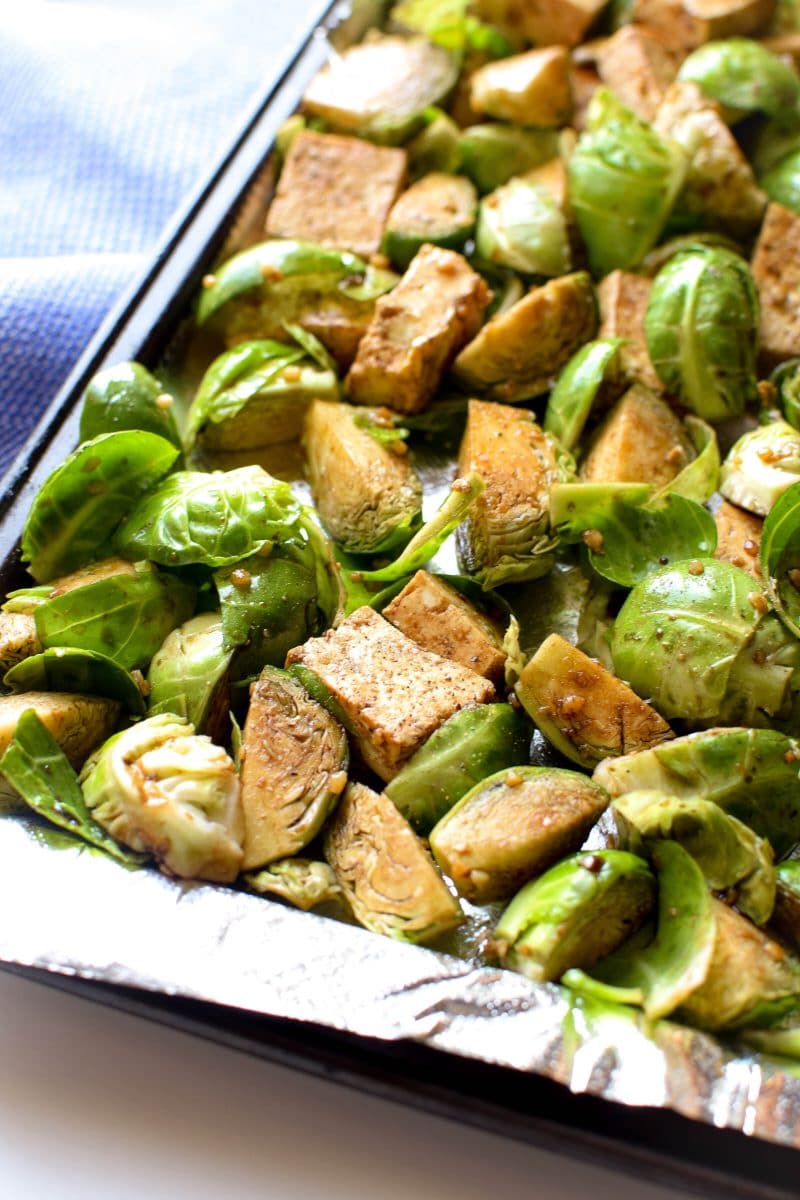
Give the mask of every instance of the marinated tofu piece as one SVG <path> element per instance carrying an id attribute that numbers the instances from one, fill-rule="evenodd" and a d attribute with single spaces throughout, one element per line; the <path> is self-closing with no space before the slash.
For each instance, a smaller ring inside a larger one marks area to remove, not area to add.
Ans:
<path id="1" fill-rule="evenodd" d="M 406 171 L 406 152 L 401 149 L 375 146 L 358 138 L 302 130 L 295 136 L 285 162 L 274 198 L 267 213 L 266 232 L 268 236 L 294 238 L 333 248 L 351 251 L 366 258 L 379 252 L 387 218 L 404 182 Z"/>
<path id="2" fill-rule="evenodd" d="M 617 354 L 623 376 L 631 383 L 640 382 L 655 392 L 663 392 L 663 386 L 656 373 L 649 356 L 644 330 L 644 320 L 652 286 L 652 279 L 621 270 L 614 270 L 602 280 L 598 288 L 598 298 L 600 310 L 600 327 L 597 336 L 601 338 L 620 338 L 625 339 Z"/>
<path id="3" fill-rule="evenodd" d="M 575 771 L 521 766 L 497 772 L 472 788 L 437 824 L 430 834 L 430 847 L 439 866 L 453 881 L 460 894 L 473 903 L 482 904 L 509 898 L 515 891 L 562 856 L 578 849 L 592 826 L 609 803 L 605 790 Z"/>
<path id="4" fill-rule="evenodd" d="M 571 71 L 571 80 L 574 110 L 572 124 L 574 129 L 579 133 L 586 128 L 586 115 L 591 101 L 597 89 L 602 82 L 594 64 L 573 63 Z"/>
<path id="5" fill-rule="evenodd" d="M 471 81 L 471 105 L 475 112 L 514 124 L 541 127 L 561 127 L 568 123 L 572 114 L 572 99 L 569 56 L 566 46 L 552 46 L 499 60 L 485 65 L 475 72 Z"/>
<path id="6" fill-rule="evenodd" d="M 594 336 L 597 320 L 595 300 L 590 278 L 586 272 L 577 272 L 551 280 L 539 287 L 534 287 L 518 302 L 491 319 L 457 357 L 453 370 L 455 378 L 467 389 L 483 393 L 499 401 L 517 401 L 541 394 L 549 387 L 553 378 L 579 348 Z"/>
<path id="7" fill-rule="evenodd" d="M 366 764 L 385 781 L 392 779 L 411 756 L 446 719 L 461 708 L 494 699 L 495 687 L 475 672 L 421 648 L 369 607 L 363 607 L 344 620 L 337 628 L 290 651 L 286 665 L 300 664 L 314 675 L 337 708 L 337 712 L 354 739 Z"/>
<path id="8" fill-rule="evenodd" d="M 458 352 L 479 329 L 491 294 L 485 283 L 460 254 L 425 244 L 414 258 L 400 283 L 391 293 L 377 301 L 374 314 L 346 380 L 346 390 L 354 403 L 389 407 L 399 412 L 414 413 L 424 410 L 438 388 L 444 374 Z"/>
<path id="9" fill-rule="evenodd" d="M 636 482 L 649 483 L 658 488 L 665 486 L 695 457 L 695 452 L 680 420 L 665 401 L 641 384 L 635 384 L 616 403 L 600 427 L 593 443 L 580 468 L 582 480 L 594 482 Z"/>
<path id="10" fill-rule="evenodd" d="M 568 186 L 566 166 L 563 158 L 557 157 L 524 174 L 525 181 L 536 184 L 545 189 L 561 210 L 566 212 L 568 205 Z"/>
<path id="11" fill-rule="evenodd" d="M 752 262 L 752 269 L 760 300 L 760 355 L 766 367 L 770 367 L 783 360 L 800 354 L 800 216 L 779 204 L 770 202 L 756 246 Z"/>
<path id="12" fill-rule="evenodd" d="M 356 918 L 367 929 L 405 942 L 424 943 L 459 924 L 462 919 L 461 909 L 434 865 L 423 843 L 388 797 L 374 792 L 362 784 L 351 783 L 325 835 L 325 855 Z"/>
<path id="13" fill-rule="evenodd" d="M 516 685 L 517 696 L 525 709 L 543 733 L 555 747 L 573 761 L 589 769 L 605 759 L 651 747 L 673 737 L 672 729 L 656 710 L 596 660 L 591 658 L 557 634 L 552 634 L 542 644 L 537 652 L 524 668 Z"/>
<path id="14" fill-rule="evenodd" d="M 502 29 L 515 44 L 529 43 L 539 46 L 558 44 L 573 46 L 580 42 L 594 21 L 605 7 L 607 0 L 525 0 L 524 4 L 517 0 L 475 0 L 474 8 L 478 16 Z"/>
<path id="15" fill-rule="evenodd" d="M 41 652 L 42 648 L 37 635 L 34 616 L 29 613 L 2 611 L 0 615 L 0 676 L 27 657 Z"/>
<path id="16" fill-rule="evenodd" d="M 601 79 L 618 97 L 629 108 L 644 121 L 652 121 L 669 85 L 675 77 L 679 63 L 674 51 L 653 31 L 639 25 L 624 25 L 611 37 L 604 40 L 597 55 L 596 64 Z"/>
<path id="17" fill-rule="evenodd" d="M 686 54 L 707 41 L 741 35 L 752 34 L 760 30 L 770 18 L 775 7 L 775 0 L 629 0 L 626 6 L 628 18 L 632 21 L 645 23 L 655 29 L 665 41 Z"/>
<path id="18" fill-rule="evenodd" d="M 657 132 L 675 141 L 687 151 L 690 165 L 672 218 L 695 227 L 699 223 L 715 229 L 726 229 L 734 236 L 750 236 L 761 222 L 767 203 L 767 195 L 757 184 L 751 167 L 730 130 L 721 117 L 718 105 L 706 97 L 696 83 L 676 80 L 667 90 L 652 124 Z"/>
<path id="19" fill-rule="evenodd" d="M 458 468 L 461 475 L 478 474 L 485 486 L 457 531 L 458 551 L 467 571 L 477 577 L 483 587 L 493 587 L 505 582 L 522 581 L 540 576 L 550 568 L 555 543 L 549 532 L 549 493 L 558 476 L 555 443 L 538 425 L 529 410 L 471 399 L 468 408 L 468 419 L 459 454 Z"/>
<path id="20" fill-rule="evenodd" d="M 311 698 L 300 684 L 284 672 L 268 666 L 250 689 L 250 702 L 243 732 L 240 775 L 240 797 L 244 820 L 242 870 L 249 870 L 298 853 L 314 838 L 338 802 L 347 783 L 348 747 L 345 731 L 323 705 Z"/>
<path id="21" fill-rule="evenodd" d="M 320 295 L 316 298 L 311 298 L 296 315 L 297 324 L 318 338 L 334 359 L 341 373 L 347 371 L 355 357 L 360 343 L 368 327 L 373 314 L 374 306 L 372 302 L 360 300 L 341 295 Z M 275 336 L 271 333 L 257 336 Z"/>
<path id="22" fill-rule="evenodd" d="M 714 515 L 717 528 L 717 544 L 714 557 L 748 571 L 756 580 L 761 580 L 761 570 L 759 560 L 760 539 L 763 526 L 763 518 L 747 511 L 724 499 Z"/>
<path id="23" fill-rule="evenodd" d="M 502 634 L 492 621 L 444 580 L 421 569 L 383 611 L 383 616 L 420 646 L 468 668 L 498 684 L 503 680 L 506 656 L 502 648 Z"/>

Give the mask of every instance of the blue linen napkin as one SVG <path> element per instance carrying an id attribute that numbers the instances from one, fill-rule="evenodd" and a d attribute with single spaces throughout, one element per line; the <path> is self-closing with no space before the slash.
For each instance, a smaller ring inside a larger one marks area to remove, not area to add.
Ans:
<path id="1" fill-rule="evenodd" d="M 308 25 L 319 0 L 108 0 L 30 0 L 5 7 L 0 32 L 0 470 L 4 471 L 114 300 L 144 265 L 177 207 L 213 166 L 285 54 L 285 44 Z"/>

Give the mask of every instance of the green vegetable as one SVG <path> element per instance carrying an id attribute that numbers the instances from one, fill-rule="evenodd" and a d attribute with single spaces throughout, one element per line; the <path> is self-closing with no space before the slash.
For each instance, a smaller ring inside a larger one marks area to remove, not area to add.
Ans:
<path id="1" fill-rule="evenodd" d="M 800 481 L 783 492 L 769 512 L 763 526 L 760 548 L 760 563 L 768 594 L 780 619 L 795 636 L 800 637 L 800 591 L 795 580 L 799 579 L 795 573 L 800 563 Z"/>
<path id="2" fill-rule="evenodd" d="M 576 352 L 564 368 L 549 398 L 543 425 L 544 431 L 554 436 L 565 450 L 572 452 L 579 443 L 584 427 L 599 393 L 615 363 L 618 351 L 624 340 L 616 337 L 589 342 Z"/>
<path id="3" fill-rule="evenodd" d="M 226 717 L 228 707 L 226 681 L 233 651 L 224 647 L 221 615 L 217 612 L 207 612 L 194 617 L 171 632 L 154 655 L 148 673 L 148 714 L 171 713 L 189 722 L 200 732 L 217 732 L 220 701 L 224 703 Z"/>
<path id="4" fill-rule="evenodd" d="M 74 770 L 56 741 L 32 709 L 23 713 L 18 722 L 14 736 L 0 761 L 0 770 L 32 810 L 52 823 L 125 864 L 137 865 L 145 861 L 147 856 L 123 849 L 93 818 L 86 805 Z"/>
<path id="5" fill-rule="evenodd" d="M 791 358 L 778 365 L 770 376 L 770 380 L 777 392 L 777 400 L 785 420 L 794 428 L 800 430 L 800 358 Z"/>
<path id="6" fill-rule="evenodd" d="M 731 110 L 734 119 L 752 112 L 760 112 L 780 120 L 785 124 L 797 124 L 800 116 L 800 81 L 795 71 L 780 58 L 758 42 L 748 38 L 738 37 L 709 43 L 696 50 L 685 59 L 680 69 L 678 79 L 696 81 L 705 94 Z"/>
<path id="7" fill-rule="evenodd" d="M 35 497 L 22 533 L 22 556 L 36 582 L 45 582 L 100 558 L 116 527 L 135 501 L 169 471 L 178 456 L 177 448 L 156 434 L 131 430 L 101 435 L 81 445 L 49 476 Z"/>
<path id="8" fill-rule="evenodd" d="M 470 788 L 488 776 L 502 769 L 527 764 L 530 727 L 522 715 L 506 704 L 490 704 L 457 712 L 438 728 L 386 787 L 384 791 L 419 834 L 427 835 L 436 824 Z"/>
<path id="9" fill-rule="evenodd" d="M 29 656 L 6 673 L 3 680 L 5 686 L 15 692 L 46 691 L 102 696 L 119 701 L 128 712 L 135 715 L 144 715 L 145 704 L 140 690 L 130 673 L 109 657 L 89 650 L 66 647 L 60 647 Z"/>
<path id="10" fill-rule="evenodd" d="M 718 440 L 714 429 L 700 418 L 688 414 L 684 421 L 685 429 L 694 448 L 696 456 L 661 490 L 702 504 L 711 499 L 718 486 L 720 473 L 720 456 Z"/>
<path id="11" fill-rule="evenodd" d="M 460 169 L 461 157 L 459 146 L 461 130 L 448 114 L 435 107 L 430 107 L 424 114 L 426 125 L 422 130 L 406 147 L 408 158 L 410 175 L 416 179 L 433 172 L 441 172 L 454 173 Z"/>
<path id="12" fill-rule="evenodd" d="M 760 182 L 770 199 L 781 204 L 795 213 L 800 213 L 800 149 L 797 150 L 783 158 L 765 174 L 761 177 Z"/>
<path id="13" fill-rule="evenodd" d="M 517 894 L 503 914 L 494 932 L 494 940 L 503 964 L 537 981 L 558 979 L 569 968 L 584 968 L 614 950 L 635 931 L 655 904 L 655 878 L 643 859 L 622 850 L 611 849 L 595 853 L 577 854 L 561 862 L 527 885 Z"/>
<path id="14" fill-rule="evenodd" d="M 548 191 L 538 184 L 522 179 L 514 178 L 484 198 L 480 206 L 476 235 L 476 250 L 483 259 L 524 273 L 551 277 L 565 274 L 570 269 L 571 255 L 566 218 Z"/>
<path id="15" fill-rule="evenodd" d="M 292 857 L 276 861 L 258 871 L 243 875 L 243 880 L 250 889 L 261 895 L 276 895 L 305 912 L 324 904 L 342 903 L 342 890 L 337 881 L 335 873 L 327 863 L 303 858 Z"/>
<path id="16" fill-rule="evenodd" d="M 675 255 L 657 275 L 650 295 L 645 320 L 645 331 L 650 359 L 665 387 L 701 418 L 715 422 L 740 414 L 747 405 L 757 401 L 756 342 L 758 323 L 758 297 L 749 267 L 739 256 L 720 247 L 711 249 L 698 247 Z"/>
<path id="17" fill-rule="evenodd" d="M 104 369 L 94 376 L 88 385 L 83 397 L 80 425 L 80 440 L 84 442 L 103 434 L 127 430 L 140 430 L 159 435 L 179 449 L 183 446 L 175 417 L 174 402 L 156 378 L 141 364 L 134 362 L 124 362 Z"/>
<path id="18" fill-rule="evenodd" d="M 498 123 L 485 123 L 464 129 L 461 133 L 459 147 L 461 163 L 460 170 L 471 179 L 481 193 L 491 192 L 511 179 L 537 167 L 557 156 L 559 147 L 558 133 L 554 130 L 521 129 Z"/>
<path id="19" fill-rule="evenodd" d="M 260 467 L 250 466 L 227 472 L 206 473 L 193 471 L 176 472 L 155 488 L 133 507 L 114 538 L 118 552 L 132 559 L 147 559 L 170 567 L 196 563 L 216 568 L 233 565 L 241 559 L 263 549 L 268 543 L 281 540 L 301 513 L 288 484 L 275 479 Z"/>
<path id="20" fill-rule="evenodd" d="M 770 842 L 778 859 L 786 854 L 800 838 L 800 747 L 795 740 L 775 731 L 762 729 L 718 728 L 691 734 L 630 755 L 607 760 L 595 770 L 594 777 L 614 799 L 631 791 L 656 790 L 667 796 L 689 801 L 701 799 L 712 802 Z"/>
<path id="21" fill-rule="evenodd" d="M 404 271 L 423 244 L 428 243 L 455 250 L 461 250 L 474 230 L 477 211 L 477 195 L 473 184 L 464 176 L 435 172 L 424 176 L 402 193 L 389 214 L 383 237 L 383 249 L 395 265 Z"/>
<path id="22" fill-rule="evenodd" d="M 389 16 L 391 24 L 411 32 L 422 33 L 432 42 L 443 47 L 457 56 L 471 50 L 479 50 L 501 57 L 511 52 L 511 47 L 499 30 L 479 20 L 468 12 L 468 0 L 402 0 L 392 6 Z"/>
<path id="23" fill-rule="evenodd" d="M 568 165 L 570 204 L 586 247 L 592 272 L 599 277 L 617 268 L 629 268 L 638 264 L 659 238 L 684 179 L 687 159 L 684 151 L 674 143 L 658 136 L 650 126 L 640 120 L 606 88 L 599 88 L 588 108 L 585 131 L 579 139 Z"/>
<path id="24" fill-rule="evenodd" d="M 720 479 L 720 491 L 725 498 L 749 511 L 762 515 L 770 514 L 782 495 L 800 480 L 800 432 L 784 421 L 776 420 L 745 433 L 731 448 L 722 465 Z"/>

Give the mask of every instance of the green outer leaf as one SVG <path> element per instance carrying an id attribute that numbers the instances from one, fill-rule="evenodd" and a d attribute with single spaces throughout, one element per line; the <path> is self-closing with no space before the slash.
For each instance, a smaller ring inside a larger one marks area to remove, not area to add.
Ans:
<path id="1" fill-rule="evenodd" d="M 800 356 L 783 361 L 771 374 L 770 381 L 777 389 L 779 406 L 785 421 L 795 429 L 800 430 Z"/>
<path id="2" fill-rule="evenodd" d="M 293 496 L 289 484 L 276 480 L 260 467 L 250 466 L 227 472 L 176 472 L 141 500 L 135 507 L 116 534 L 115 545 L 119 553 L 131 559 L 148 559 L 169 567 L 197 563 L 216 568 L 233 565 L 241 559 L 264 548 L 268 542 L 280 541 L 300 514 L 300 506 Z"/>
<path id="3" fill-rule="evenodd" d="M 554 436 L 565 450 L 572 452 L 579 442 L 586 422 L 606 375 L 616 358 L 619 347 L 624 344 L 624 339 L 615 338 L 590 341 L 576 353 L 563 369 L 549 398 L 543 425 L 544 431 Z"/>
<path id="4" fill-rule="evenodd" d="M 324 371 L 330 371 L 337 375 L 338 369 L 336 362 L 316 336 L 301 326 L 284 320 L 283 326 L 286 331 L 298 344 L 309 358 Z"/>
<path id="5" fill-rule="evenodd" d="M 141 866 L 149 857 L 123 848 L 94 821 L 85 803 L 76 774 L 63 752 L 32 709 L 21 715 L 11 742 L 0 761 L 0 769 L 34 812 L 124 864 Z"/>
<path id="6" fill-rule="evenodd" d="M 226 651 L 245 646 L 260 647 L 258 670 L 263 665 L 281 666 L 289 649 L 322 632 L 327 624 L 318 609 L 314 566 L 292 552 L 293 548 L 276 548 L 268 558 L 255 556 L 242 560 L 236 567 L 223 569 L 215 573 L 215 581 L 219 594 L 222 614 L 223 646 Z M 233 582 L 234 572 L 247 572 L 249 583 L 245 586 L 238 586 Z"/>
<path id="7" fill-rule="evenodd" d="M 268 388 L 287 366 L 294 364 L 304 357 L 304 351 L 270 339 L 243 342 L 215 359 L 205 373 L 187 415 L 185 441 L 189 450 L 203 426 L 210 421 L 216 423 L 235 417 L 250 400 Z"/>
<path id="8" fill-rule="evenodd" d="M 175 417 L 175 404 L 160 407 L 158 400 L 165 390 L 159 381 L 141 364 L 134 362 L 123 362 L 103 370 L 94 376 L 84 392 L 80 424 L 80 441 L 86 441 L 102 434 L 127 430 L 143 430 L 162 436 L 180 450 L 182 443 Z"/>
<path id="9" fill-rule="evenodd" d="M 104 578 L 45 600 L 34 609 L 37 637 L 45 648 L 65 646 L 101 653 L 125 668 L 145 667 L 170 631 L 189 617 L 194 607 L 195 589 L 176 576 L 159 572 L 148 563 L 136 563 L 136 574 L 122 573 Z"/>
<path id="10" fill-rule="evenodd" d="M 551 521 L 564 542 L 580 542 L 586 531 L 598 531 L 603 537 L 603 550 L 589 552 L 590 563 L 596 572 L 610 581 L 631 588 L 664 563 L 692 557 L 702 558 L 711 556 L 716 546 L 717 531 L 713 516 L 699 504 L 680 495 L 668 494 L 650 498 L 648 484 L 617 484 L 569 483 L 556 485 L 551 492 Z"/>
<path id="11" fill-rule="evenodd" d="M 720 471 L 720 452 L 716 433 L 711 426 L 700 418 L 690 414 L 685 417 L 684 423 L 697 456 L 685 466 L 674 479 L 658 492 L 657 497 L 669 493 L 703 504 L 711 498 L 718 488 Z"/>
<path id="12" fill-rule="evenodd" d="M 213 703 L 217 687 L 229 668 L 232 654 L 224 650 L 220 613 L 208 612 L 195 617 L 170 633 L 154 656 L 149 669 L 147 680 L 149 688 L 147 710 L 150 716 L 165 712 L 174 714 L 191 723 L 198 732 L 205 732 L 203 727 L 209 708 Z"/>
<path id="13" fill-rule="evenodd" d="M 48 478 L 37 493 L 22 533 L 22 556 L 36 582 L 47 582 L 103 557 L 103 547 L 134 502 L 168 472 L 178 457 L 179 450 L 159 435 L 138 431 L 103 434 L 81 445 Z"/>
<path id="14" fill-rule="evenodd" d="M 790 580 L 788 572 L 800 567 L 800 481 L 791 486 L 779 497 L 765 519 L 760 544 L 760 563 L 768 594 L 780 619 L 795 636 L 800 637 L 800 591 Z"/>
<path id="15" fill-rule="evenodd" d="M 96 695 L 120 701 L 129 713 L 144 716 L 145 704 L 141 693 L 130 673 L 111 659 L 99 653 L 77 648 L 59 647 L 30 656 L 14 666 L 4 675 L 3 684 L 14 692 L 43 691 Z"/>

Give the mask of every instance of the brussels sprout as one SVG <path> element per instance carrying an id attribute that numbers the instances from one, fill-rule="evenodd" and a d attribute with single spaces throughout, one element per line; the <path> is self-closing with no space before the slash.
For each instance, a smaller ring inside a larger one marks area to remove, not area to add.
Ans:
<path id="1" fill-rule="evenodd" d="M 229 703 L 228 674 L 233 650 L 226 650 L 223 644 L 222 620 L 219 611 L 199 614 L 172 631 L 152 658 L 147 678 L 148 690 L 148 715 L 171 713 L 192 724 L 198 732 L 207 733 L 215 740 L 225 737 Z"/>
<path id="2" fill-rule="evenodd" d="M 368 929 L 404 942 L 425 943 L 459 924 L 463 918 L 460 907 L 429 858 L 423 844 L 389 799 L 373 792 L 362 784 L 350 783 L 324 837 L 325 855 L 357 920 Z"/>
<path id="3" fill-rule="evenodd" d="M 359 425 L 359 410 L 345 404 L 335 404 L 319 400 L 313 402 L 306 415 L 304 437 L 309 480 L 319 516 L 330 535 L 350 553 L 363 554 L 388 553 L 404 545 L 421 524 L 422 485 L 406 456 L 381 444 Z"/>
<path id="4" fill-rule="evenodd" d="M 470 82 L 470 97 L 472 110 L 519 126 L 560 127 L 569 124 L 573 107 L 569 54 L 565 46 L 548 46 L 481 66 L 472 76 Z"/>
<path id="5" fill-rule="evenodd" d="M 448 114 L 436 108 L 426 110 L 425 118 L 428 122 L 422 130 L 406 147 L 408 156 L 409 172 L 412 178 L 418 179 L 432 172 L 442 172 L 453 173 L 461 169 L 461 152 L 459 146 L 461 130 Z"/>
<path id="6" fill-rule="evenodd" d="M 771 923 L 781 937 L 796 949 L 800 947 L 800 859 L 790 859 L 780 863 L 775 867 L 776 885 L 775 903 Z"/>
<path id="7" fill-rule="evenodd" d="M 241 803 L 244 817 L 243 868 L 248 870 L 298 853 L 315 837 L 339 800 L 347 784 L 348 746 L 345 731 L 323 706 L 310 697 L 298 681 L 282 671 L 267 666 L 251 689 L 249 710 L 244 728 L 241 776 Z"/>
<path id="8" fill-rule="evenodd" d="M 772 373 L 769 381 L 775 389 L 777 394 L 777 402 L 784 418 L 793 428 L 800 430 L 800 358 L 791 358 L 780 364 Z"/>
<path id="9" fill-rule="evenodd" d="M 566 451 L 572 452 L 578 444 L 585 425 L 596 399 L 616 360 L 618 351 L 623 344 L 623 338 L 608 338 L 587 343 L 574 355 L 563 369 L 549 398 L 543 424 L 544 431 L 555 437 Z"/>
<path id="10" fill-rule="evenodd" d="M 527 885 L 512 900 L 494 931 L 494 945 L 503 964 L 537 981 L 558 980 L 566 969 L 588 967 L 598 959 L 612 952 L 638 928 L 655 904 L 656 880 L 645 861 L 633 854 L 613 849 L 593 853 L 577 854 L 561 862 Z"/>
<path id="11" fill-rule="evenodd" d="M 148 562 L 128 563 L 112 557 L 89 570 L 56 580 L 47 598 L 37 605 L 34 614 L 37 635 L 43 647 L 71 647 L 104 654 L 125 669 L 144 668 L 170 631 L 190 616 L 194 606 L 195 588 L 176 576 L 160 572 Z"/>
<path id="12" fill-rule="evenodd" d="M 527 764 L 530 728 L 523 716 L 506 704 L 488 704 L 455 713 L 437 729 L 386 787 L 384 791 L 419 834 L 427 835 L 442 817 L 477 783 L 502 769 Z"/>
<path id="13" fill-rule="evenodd" d="M 33 614 L 7 610 L 0 612 L 0 671 L 5 672 L 28 657 L 41 651 L 42 647 L 37 635 Z"/>
<path id="14" fill-rule="evenodd" d="M 102 557 L 110 537 L 133 503 L 170 470 L 179 453 L 175 446 L 156 434 L 130 430 L 101 435 L 79 446 L 46 480 L 35 497 L 22 533 L 22 556 L 36 582 L 46 582 Z"/>
<path id="15" fill-rule="evenodd" d="M 235 880 L 242 862 L 241 842 L 243 827 L 239 796 L 239 782 L 235 767 L 227 753 L 204 736 L 195 734 L 192 725 L 168 713 L 152 716 L 112 737 L 86 762 L 80 776 L 85 801 L 94 819 L 116 839 L 136 851 L 152 853 L 163 872 L 182 878 L 201 878 L 223 883 Z"/>
<path id="16" fill-rule="evenodd" d="M 705 94 L 726 107 L 735 119 L 751 112 L 759 112 L 780 119 L 785 123 L 797 123 L 800 112 L 800 80 L 794 70 L 760 43 L 747 38 L 737 37 L 710 43 L 697 49 L 684 60 L 679 72 L 679 79 L 693 81 L 699 85 Z"/>
<path id="17" fill-rule="evenodd" d="M 737 415 L 757 399 L 756 340 L 758 325 L 758 298 L 750 269 L 740 257 L 720 247 L 712 249 L 698 247 L 675 255 L 656 277 L 647 307 L 645 331 L 650 358 L 663 384 L 693 412 L 713 423 Z"/>
<path id="18" fill-rule="evenodd" d="M 797 518 L 800 501 L 800 480 L 782 494 L 770 511 L 763 525 L 760 548 L 760 563 L 762 575 L 766 581 L 767 591 L 780 619 L 795 636 L 800 637 L 800 593 L 798 586 L 797 565 L 800 561 L 800 523 Z"/>
<path id="19" fill-rule="evenodd" d="M 521 766 L 496 772 L 473 787 L 436 825 L 430 835 L 430 847 L 439 866 L 453 881 L 460 894 L 478 904 L 506 898 L 564 854 L 576 850 L 609 801 L 605 791 L 579 773 L 568 770 Z"/>
<path id="20" fill-rule="evenodd" d="M 30 809 L 53 824 L 126 864 L 137 865 L 145 860 L 142 855 L 122 849 L 92 818 L 87 808 L 74 770 L 58 743 L 32 709 L 27 709 L 19 718 L 13 737 L 0 759 L 0 769 L 7 785 L 12 787 Z"/>
<path id="21" fill-rule="evenodd" d="M 157 380 L 144 366 L 135 362 L 124 362 L 104 369 L 94 376 L 84 391 L 80 423 L 80 441 L 86 441 L 103 434 L 127 430 L 140 430 L 159 435 L 179 449 L 182 445 L 180 432 L 175 418 L 175 402 Z"/>
<path id="22" fill-rule="evenodd" d="M 243 879 L 247 886 L 259 894 L 276 895 L 305 912 L 322 905 L 341 903 L 343 894 L 334 871 L 327 863 L 303 858 L 288 858 L 274 862 L 260 871 L 244 875 Z"/>
<path id="23" fill-rule="evenodd" d="M 479 20 L 469 12 L 467 0 L 401 0 L 392 6 L 389 17 L 392 28 L 398 27 L 405 31 L 422 33 L 432 42 L 443 47 L 458 57 L 465 52 L 480 50 L 499 58 L 511 52 L 511 47 L 499 30 Z"/>
<path id="24" fill-rule="evenodd" d="M 352 46 L 337 56 L 315 76 L 305 93 L 302 104 L 305 112 L 323 119 L 331 128 L 382 143 L 397 144 L 404 142 L 420 127 L 426 108 L 439 103 L 455 85 L 458 68 L 450 54 L 424 37 L 403 38 L 376 34 L 368 41 Z"/>
<path id="25" fill-rule="evenodd" d="M 480 206 L 476 235 L 476 251 L 485 260 L 529 274 L 548 276 L 564 275 L 570 268 L 570 246 L 566 218 L 549 193 L 541 186 L 521 178 L 514 178 L 484 198 Z"/>
<path id="26" fill-rule="evenodd" d="M 767 717 L 778 716 L 786 703 L 795 663 L 784 665 L 779 650 L 791 645 L 791 636 L 781 631 L 779 622 L 768 612 L 766 599 L 747 572 L 715 559 L 701 559 L 673 564 L 654 572 L 635 587 L 626 600 L 615 622 L 611 646 L 615 672 L 629 683 L 638 694 L 648 697 L 664 718 L 680 717 L 695 722 L 740 724 L 744 718 L 755 721 L 761 709 Z"/>
<path id="27" fill-rule="evenodd" d="M 765 515 L 769 513 L 781 495 L 800 480 L 800 432 L 784 421 L 778 420 L 745 433 L 733 446 L 722 464 L 720 480 L 720 492 L 726 499 L 756 514 Z"/>
<path id="28" fill-rule="evenodd" d="M 606 88 L 599 88 L 591 102 L 587 115 L 586 131 L 580 137 L 568 165 L 570 204 L 586 247 L 592 272 L 600 277 L 615 269 L 635 266 L 658 240 L 685 177 L 687 162 L 685 151 L 675 143 L 662 138 L 648 125 L 640 120 Z"/>
<path id="29" fill-rule="evenodd" d="M 511 179 L 537 167 L 553 158 L 558 152 L 558 134 L 553 130 L 520 129 L 498 124 L 487 123 L 471 127 L 462 131 L 459 143 L 461 162 L 460 168 L 473 182 L 481 193 L 491 192 Z"/>
<path id="30" fill-rule="evenodd" d="M 522 671 L 515 688 L 519 700 L 544 735 L 568 758 L 582 766 L 591 769 L 606 757 L 629 753 L 672 738 L 672 730 L 656 711 L 601 665 L 556 634 L 552 634 L 543 643 Z"/>
<path id="31" fill-rule="evenodd" d="M 658 791 L 632 791 L 614 800 L 612 809 L 621 848 L 646 857 L 655 842 L 666 840 L 678 842 L 699 865 L 710 888 L 719 893 L 731 892 L 730 897 L 744 913 L 759 925 L 765 924 L 772 912 L 775 901 L 776 883 L 772 848 L 766 840 L 757 836 L 747 825 L 726 813 L 714 802 L 699 796 L 690 798 L 670 796 Z"/>
<path id="32" fill-rule="evenodd" d="M 625 757 L 607 760 L 595 769 L 593 778 L 606 789 L 613 800 L 632 791 L 655 789 L 665 795 L 688 801 L 699 799 L 711 801 L 771 843 L 777 857 L 785 855 L 800 838 L 800 784 L 799 780 L 800 746 L 792 739 L 776 731 L 736 728 L 720 728 L 691 734 Z"/>
<path id="33" fill-rule="evenodd" d="M 243 343 L 217 358 L 206 371 L 187 416 L 187 449 L 201 436 L 205 448 L 212 450 L 256 449 L 262 446 L 288 441 L 299 437 L 306 408 L 313 398 L 336 400 L 338 396 L 338 382 L 335 370 L 321 367 L 308 359 L 303 350 L 270 340 L 262 340 Z"/>
<path id="34" fill-rule="evenodd" d="M 767 172 L 762 176 L 760 182 L 770 200 L 777 202 L 794 212 L 800 214 L 800 149 L 796 149 L 791 153 L 783 158 Z"/>
<path id="35" fill-rule="evenodd" d="M 694 456 L 677 474 L 663 490 L 675 495 L 684 497 L 702 504 L 711 499 L 717 489 L 720 472 L 720 453 L 718 440 L 714 429 L 700 418 L 688 414 L 684 421 L 685 428 L 694 451 Z"/>
<path id="36" fill-rule="evenodd" d="M 390 212 L 383 236 L 383 250 L 399 268 L 406 269 L 425 242 L 454 250 L 461 250 L 474 230 L 477 211 L 477 195 L 473 184 L 464 176 L 432 171 L 403 192 Z"/>
<path id="37" fill-rule="evenodd" d="M 30 656 L 7 672 L 3 679 L 4 686 L 15 692 L 39 691 L 66 692 L 100 696 L 119 702 L 129 714 L 144 715 L 145 706 L 142 694 L 133 676 L 112 659 L 96 652 L 68 647 L 58 647 Z"/>

